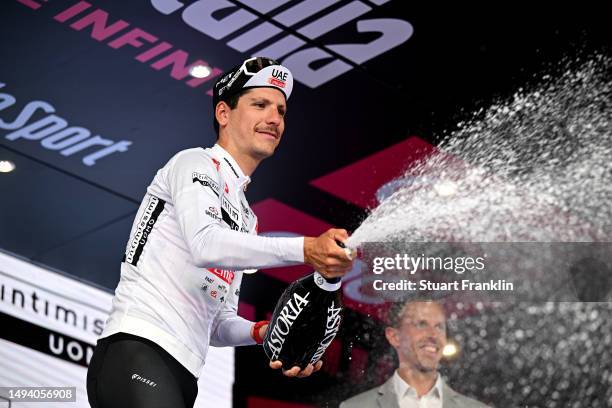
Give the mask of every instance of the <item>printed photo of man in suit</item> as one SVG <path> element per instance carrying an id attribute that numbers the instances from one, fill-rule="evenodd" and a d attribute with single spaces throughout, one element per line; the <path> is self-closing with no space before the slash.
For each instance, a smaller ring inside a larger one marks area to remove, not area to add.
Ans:
<path id="1" fill-rule="evenodd" d="M 396 303 L 390 308 L 389 325 L 385 330 L 385 337 L 398 354 L 399 366 L 388 380 L 380 386 L 353 397 L 341 403 L 340 408 L 486 408 L 485 404 L 460 394 L 447 385 L 438 371 L 443 349 L 447 341 L 445 312 L 442 304 L 429 300 L 413 300 L 403 303 Z"/>

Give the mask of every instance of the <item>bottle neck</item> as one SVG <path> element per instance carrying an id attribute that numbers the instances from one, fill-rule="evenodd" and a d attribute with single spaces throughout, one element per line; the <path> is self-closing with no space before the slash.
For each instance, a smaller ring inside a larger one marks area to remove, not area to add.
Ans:
<path id="1" fill-rule="evenodd" d="M 327 279 L 322 276 L 319 272 L 315 271 L 313 274 L 313 278 L 316 285 L 320 288 L 326 291 L 333 292 L 338 290 L 341 286 L 341 277 L 335 278 Z"/>

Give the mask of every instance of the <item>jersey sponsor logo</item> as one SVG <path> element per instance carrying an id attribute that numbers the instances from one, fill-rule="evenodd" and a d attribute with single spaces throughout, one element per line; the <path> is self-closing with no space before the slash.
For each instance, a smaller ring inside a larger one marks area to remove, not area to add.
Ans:
<path id="1" fill-rule="evenodd" d="M 135 266 L 136 266 L 151 232 L 160 214 L 163 210 L 165 205 L 165 201 L 154 196 L 150 196 L 149 200 L 137 225 L 135 234 L 130 243 L 126 252 L 124 261 Z"/>
<path id="2" fill-rule="evenodd" d="M 252 215 L 252 213 L 249 207 L 242 201 L 240 201 L 241 206 L 243 213 L 246 217 L 246 218 L 250 218 Z"/>
<path id="3" fill-rule="evenodd" d="M 211 206 L 210 208 L 209 206 L 209 211 L 216 217 L 218 217 L 219 213 L 218 215 L 218 209 L 215 207 Z"/>
<path id="4" fill-rule="evenodd" d="M 207 283 L 212 284 L 214 283 L 214 279 L 212 277 L 206 276 L 204 277 L 206 278 L 204 278 Z"/>
<path id="5" fill-rule="evenodd" d="M 192 175 L 192 180 L 195 184 L 197 182 L 201 184 L 202 186 L 210 188 L 217 197 L 219 196 L 219 186 L 217 182 L 216 182 L 210 177 L 208 175 L 195 172 L 193 172 Z"/>
<path id="6" fill-rule="evenodd" d="M 238 221 L 239 217 L 239 213 L 236 207 L 231 204 L 229 200 L 225 197 L 223 195 L 221 202 L 222 206 L 222 210 L 225 210 L 231 218 L 232 220 L 237 221 Z"/>
<path id="7" fill-rule="evenodd" d="M 231 284 L 234 279 L 235 275 L 234 271 L 215 268 L 207 268 L 207 270 L 228 284 L 231 285 Z"/>
<path id="8" fill-rule="evenodd" d="M 216 221 L 220 221 L 221 219 L 221 217 L 219 215 L 219 211 L 216 207 L 212 206 L 205 211 L 205 212 L 208 216 L 216 220 Z"/>
<path id="9" fill-rule="evenodd" d="M 237 172 L 227 158 L 223 157 L 224 161 L 228 164 L 230 168 L 236 177 L 237 178 L 239 178 L 239 176 Z"/>
<path id="10" fill-rule="evenodd" d="M 211 290 L 210 292 L 210 296 L 215 299 L 217 298 L 218 292 L 215 290 Z"/>
<path id="11" fill-rule="evenodd" d="M 232 220 L 230 216 L 226 210 L 222 208 L 221 213 L 222 211 L 222 219 L 231 229 L 236 231 L 240 231 L 240 228 L 238 224 L 233 220 Z"/>

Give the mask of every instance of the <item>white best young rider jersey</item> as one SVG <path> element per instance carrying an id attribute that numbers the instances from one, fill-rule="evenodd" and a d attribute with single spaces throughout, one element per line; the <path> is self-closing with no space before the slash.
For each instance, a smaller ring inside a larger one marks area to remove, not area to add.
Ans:
<path id="1" fill-rule="evenodd" d="M 207 149 L 197 148 L 180 151 L 157 173 L 148 189 L 134 221 L 121 268 L 121 277 L 113 300 L 111 312 L 101 337 L 123 332 L 146 338 L 158 344 L 189 370 L 195 376 L 199 378 L 209 346 L 232 346 L 254 344 L 250 334 L 253 323 L 237 316 L 239 290 L 244 270 L 297 264 L 303 262 L 303 237 L 291 238 L 257 236 L 257 219 L 245 198 L 244 189 L 251 179 L 242 172 L 234 159 L 219 144 Z"/>

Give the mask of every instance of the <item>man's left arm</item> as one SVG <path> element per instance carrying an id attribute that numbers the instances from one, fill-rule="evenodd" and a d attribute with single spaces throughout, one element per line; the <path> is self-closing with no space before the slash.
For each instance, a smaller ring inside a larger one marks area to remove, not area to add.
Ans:
<path id="1" fill-rule="evenodd" d="M 252 336 L 253 322 L 238 316 L 237 312 L 240 286 L 243 273 L 237 273 L 228 291 L 225 301 L 220 310 L 213 323 L 210 342 L 211 346 L 220 347 L 235 346 L 252 345 L 256 343 Z"/>

